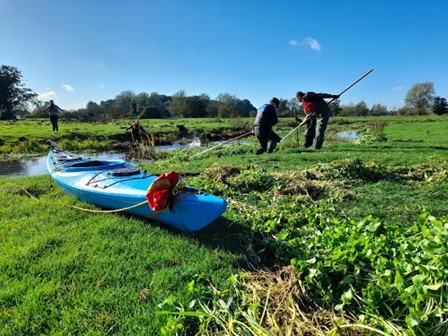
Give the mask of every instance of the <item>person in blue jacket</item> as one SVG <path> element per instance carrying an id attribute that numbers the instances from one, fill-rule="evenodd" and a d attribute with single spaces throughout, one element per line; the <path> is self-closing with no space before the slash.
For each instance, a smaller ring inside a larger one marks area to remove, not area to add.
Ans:
<path id="1" fill-rule="evenodd" d="M 50 100 L 50 101 L 49 105 L 44 110 L 49 112 L 49 116 L 52 126 L 53 131 L 58 131 L 58 118 L 59 112 L 63 112 L 63 111 L 60 107 L 55 104 L 53 100 Z"/>
<path id="2" fill-rule="evenodd" d="M 255 135 L 259 141 L 260 147 L 256 152 L 257 156 L 265 152 L 272 153 L 281 139 L 271 128 L 278 123 L 278 117 L 276 111 L 280 103 L 278 98 L 275 97 L 270 100 L 268 104 L 265 104 L 258 109 L 254 124 L 253 130 Z M 268 150 L 267 146 L 269 141 L 271 142 Z"/>

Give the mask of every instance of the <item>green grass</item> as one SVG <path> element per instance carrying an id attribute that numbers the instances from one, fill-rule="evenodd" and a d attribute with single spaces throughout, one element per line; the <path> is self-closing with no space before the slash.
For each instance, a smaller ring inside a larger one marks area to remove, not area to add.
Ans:
<path id="1" fill-rule="evenodd" d="M 89 213 L 70 208 L 74 201 L 52 185 L 48 177 L 34 177 L 19 179 L 0 179 L 0 189 L 3 196 L 0 202 L 0 284 L 0 335 L 51 334 L 55 333 L 74 334 L 158 334 L 163 323 L 163 318 L 155 314 L 158 305 L 170 296 L 189 298 L 184 285 L 195 278 L 200 286 L 202 278 L 219 284 L 231 274 L 241 262 L 241 252 L 227 250 L 221 247 L 227 236 L 219 226 L 226 225 L 224 218 L 199 235 L 182 234 L 149 224 L 143 220 L 119 215 Z M 203 243 L 201 236 L 208 233 L 209 237 Z M 220 240 L 216 245 L 213 240 Z"/>
<path id="2" fill-rule="evenodd" d="M 49 120 L 43 119 L 25 119 L 12 122 L 0 121 L 2 131 L 0 137 L 0 153 L 16 154 L 44 152 L 46 148 L 45 140 L 50 139 L 56 142 L 68 150 L 95 149 L 110 149 L 112 145 L 116 145 L 131 141 L 130 130 L 125 134 L 125 129 L 131 124 L 133 120 L 115 120 L 106 122 L 88 123 L 82 123 L 74 121 L 59 121 L 59 132 L 53 132 Z M 156 145 L 171 143 L 176 140 L 177 131 L 176 124 L 182 123 L 187 126 L 188 130 L 204 140 L 209 140 L 218 134 L 227 133 L 230 137 L 239 135 L 241 131 L 251 129 L 251 119 L 198 119 L 189 120 L 181 119 L 161 119 L 141 120 L 141 123 L 149 134 L 154 134 Z"/>
<path id="3" fill-rule="evenodd" d="M 431 116 L 402 118 L 331 118 L 323 151 L 300 149 L 301 130 L 282 143 L 274 154 L 254 155 L 257 145 L 255 137 L 247 137 L 241 145 L 220 147 L 190 159 L 193 154 L 202 152 L 205 148 L 157 153 L 160 159 L 140 166 L 155 175 L 175 169 L 191 185 L 205 189 L 228 200 L 229 208 L 220 219 L 201 232 L 190 234 L 180 233 L 142 219 L 116 214 L 90 213 L 70 208 L 72 204 L 91 209 L 97 209 L 67 196 L 46 177 L 0 178 L 0 335 L 60 334 L 69 335 L 141 334 L 188 335 L 209 335 L 267 330 L 274 335 L 289 330 L 297 335 L 348 332 L 355 334 L 442 335 L 448 331 L 447 271 L 448 171 L 447 142 L 448 118 Z M 58 140 L 74 148 L 117 141 L 123 132 L 120 121 L 102 125 L 85 124 L 61 125 Z M 50 126 L 41 133 L 34 120 L 2 126 L 3 153 L 33 152 L 20 138 L 26 134 L 28 144 L 38 144 L 51 135 Z M 246 132 L 249 120 L 181 120 L 184 125 L 212 138 L 229 138 Z M 146 121 L 157 136 L 167 139 L 175 135 L 174 121 Z M 335 134 L 345 130 L 362 130 L 366 136 L 355 142 L 340 141 Z M 291 119 L 282 119 L 276 130 L 283 137 L 295 126 Z M 264 273 L 267 267 L 277 271 Z M 73 137 L 74 127 L 79 135 Z"/>

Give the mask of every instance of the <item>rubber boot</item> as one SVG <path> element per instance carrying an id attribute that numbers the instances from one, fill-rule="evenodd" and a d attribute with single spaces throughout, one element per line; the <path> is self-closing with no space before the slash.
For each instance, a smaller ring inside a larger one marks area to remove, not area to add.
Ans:
<path id="1" fill-rule="evenodd" d="M 273 153 L 273 152 L 276 147 L 278 143 L 278 141 L 274 140 L 272 140 L 268 151 L 266 152 L 269 153 Z"/>

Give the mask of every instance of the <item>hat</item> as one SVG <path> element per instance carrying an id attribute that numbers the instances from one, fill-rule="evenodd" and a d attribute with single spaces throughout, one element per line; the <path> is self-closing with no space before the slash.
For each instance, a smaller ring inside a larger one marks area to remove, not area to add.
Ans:
<path id="1" fill-rule="evenodd" d="M 280 101 L 279 103 L 279 99 L 275 97 L 274 96 L 271 100 L 271 102 L 273 102 L 278 108 Z"/>

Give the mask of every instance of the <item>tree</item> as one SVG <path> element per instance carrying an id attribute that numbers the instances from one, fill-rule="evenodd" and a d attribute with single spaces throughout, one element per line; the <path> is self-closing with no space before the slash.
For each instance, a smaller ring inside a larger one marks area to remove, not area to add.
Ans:
<path id="1" fill-rule="evenodd" d="M 288 100 L 280 98 L 279 101 L 279 105 L 276 109 L 276 112 L 279 117 L 286 117 L 291 115 L 291 110 L 289 109 L 289 105 Z"/>
<path id="2" fill-rule="evenodd" d="M 170 113 L 173 117 L 182 117 L 185 109 L 186 109 L 186 94 L 184 90 L 177 91 L 179 92 L 174 93 L 169 103 L 167 108 Z"/>
<path id="3" fill-rule="evenodd" d="M 426 82 L 414 84 L 411 88 L 407 93 L 405 99 L 405 107 L 409 107 L 415 109 L 418 115 L 428 114 L 428 109 L 429 109 L 434 98 L 434 86 L 432 82 Z"/>
<path id="4" fill-rule="evenodd" d="M 135 102 L 134 100 L 136 96 L 134 92 L 129 90 L 128 91 L 124 91 L 119 94 L 115 97 L 114 108 L 114 113 L 118 114 L 119 115 L 114 115 L 114 117 L 118 116 L 119 117 L 130 113 L 134 116 L 138 115 L 137 114 Z"/>
<path id="5" fill-rule="evenodd" d="M 145 92 L 141 92 L 135 96 L 134 100 L 136 104 L 137 109 L 137 113 L 139 113 L 139 114 L 147 107 L 151 106 L 151 101 L 150 96 L 149 94 Z"/>
<path id="6" fill-rule="evenodd" d="M 204 117 L 207 115 L 206 104 L 203 99 L 199 96 L 190 96 L 185 99 L 185 111 L 184 109 L 183 117 L 190 118 L 195 118 Z"/>
<path id="7" fill-rule="evenodd" d="M 369 112 L 369 110 L 366 103 L 363 101 L 362 101 L 355 105 L 355 107 L 356 115 L 361 116 L 367 116 Z"/>
<path id="8" fill-rule="evenodd" d="M 370 110 L 370 115 L 375 116 L 387 115 L 388 113 L 387 106 L 376 103 L 378 104 L 374 104 Z"/>
<path id="9" fill-rule="evenodd" d="M 170 117 L 170 113 L 166 109 L 167 102 L 169 101 L 169 97 L 165 95 L 161 95 L 156 92 L 149 94 L 145 92 L 140 92 L 134 99 L 137 113 L 140 118 L 161 118 Z M 152 116 L 150 117 L 144 117 L 146 116 Z"/>
<path id="10" fill-rule="evenodd" d="M 217 102 L 223 103 L 218 106 L 219 110 L 218 115 L 220 117 L 233 117 L 237 115 L 238 115 L 238 107 L 239 99 L 234 95 L 229 94 L 231 93 L 220 93 L 216 98 Z"/>
<path id="11" fill-rule="evenodd" d="M 162 117 L 159 107 L 155 106 L 146 106 L 142 111 L 139 116 L 140 118 L 145 119 L 161 119 Z"/>
<path id="12" fill-rule="evenodd" d="M 102 109 L 100 107 L 96 102 L 90 101 L 86 104 L 86 113 L 88 117 L 92 120 L 100 120 L 103 113 Z"/>
<path id="13" fill-rule="evenodd" d="M 335 116 L 339 115 L 342 110 L 342 109 L 340 105 L 340 100 L 336 100 L 338 99 L 334 100 L 329 104 L 330 110 L 330 114 L 331 116 Z"/>
<path id="14" fill-rule="evenodd" d="M 219 116 L 220 107 L 218 106 L 225 104 L 216 101 L 211 99 L 207 106 L 207 114 L 210 118 L 211 117 L 215 118 Z"/>
<path id="15" fill-rule="evenodd" d="M 30 88 L 25 88 L 22 82 L 22 73 L 15 67 L 2 65 L 0 69 L 0 119 L 4 120 L 11 119 L 16 119 L 15 113 L 21 110 L 26 110 L 29 103 L 35 103 L 37 95 Z"/>
<path id="16" fill-rule="evenodd" d="M 248 99 L 239 100 L 239 101 L 237 105 L 238 110 L 241 117 L 248 117 L 252 111 L 256 111 L 256 109 Z"/>
<path id="17" fill-rule="evenodd" d="M 249 100 L 245 99 L 241 100 L 234 95 L 227 93 L 221 93 L 217 96 L 216 100 L 219 104 L 215 105 L 218 109 L 218 116 L 223 117 L 237 117 L 235 116 L 244 117 L 248 117 L 251 111 L 256 111 L 256 108 L 251 104 Z"/>
<path id="18" fill-rule="evenodd" d="M 440 115 L 447 114 L 448 112 L 448 105 L 446 99 L 441 97 L 435 97 L 434 100 L 432 107 L 432 110 L 434 114 Z"/>
<path id="19" fill-rule="evenodd" d="M 350 103 L 347 105 L 342 106 L 342 110 L 340 111 L 340 115 L 343 116 L 365 116 L 368 114 L 369 110 L 367 107 L 366 102 L 362 101 L 357 104 Z"/>
<path id="20" fill-rule="evenodd" d="M 416 110 L 413 108 L 408 107 L 404 106 L 404 107 L 397 109 L 396 114 L 396 115 L 401 116 L 407 116 L 414 115 L 416 114 Z"/>

